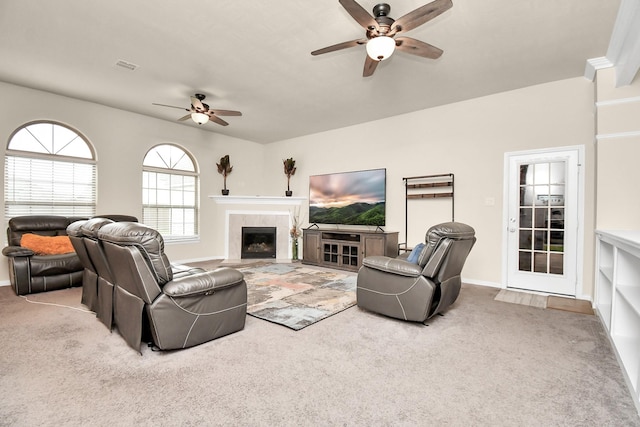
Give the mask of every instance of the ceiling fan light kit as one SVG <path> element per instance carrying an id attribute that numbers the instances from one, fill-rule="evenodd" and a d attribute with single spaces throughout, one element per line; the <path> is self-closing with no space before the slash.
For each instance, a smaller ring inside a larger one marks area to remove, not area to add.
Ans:
<path id="1" fill-rule="evenodd" d="M 390 5 L 386 3 L 379 3 L 373 9 L 373 15 L 369 14 L 363 7 L 354 0 L 339 0 L 339 2 L 358 24 L 366 30 L 365 38 L 340 43 L 310 52 L 314 56 L 360 45 L 366 44 L 367 58 L 366 56 L 363 72 L 364 77 L 372 76 L 379 62 L 390 57 L 396 49 L 409 54 L 431 59 L 437 59 L 443 54 L 442 50 L 425 42 L 405 36 L 394 38 L 397 34 L 411 30 L 433 19 L 452 7 L 452 0 L 436 0 L 418 8 L 396 20 L 388 16 L 391 9 Z"/>
<path id="2" fill-rule="evenodd" d="M 209 117 L 207 114 L 199 112 L 195 112 L 191 113 L 191 118 L 196 124 L 200 125 L 204 124 L 209 121 Z"/>
<path id="3" fill-rule="evenodd" d="M 391 56 L 395 50 L 396 44 L 394 39 L 390 37 L 386 36 L 379 36 L 369 40 L 366 45 L 366 49 L 368 56 L 372 59 L 379 61 L 385 60 Z"/>

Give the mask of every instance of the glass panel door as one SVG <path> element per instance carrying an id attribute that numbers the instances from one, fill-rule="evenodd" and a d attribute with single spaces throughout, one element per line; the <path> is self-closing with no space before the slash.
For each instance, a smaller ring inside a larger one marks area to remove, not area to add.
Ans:
<path id="1" fill-rule="evenodd" d="M 578 155 L 577 150 L 517 155 L 508 158 L 508 171 L 509 187 L 508 200 L 507 287 L 551 293 L 575 296 L 577 272 Z"/>

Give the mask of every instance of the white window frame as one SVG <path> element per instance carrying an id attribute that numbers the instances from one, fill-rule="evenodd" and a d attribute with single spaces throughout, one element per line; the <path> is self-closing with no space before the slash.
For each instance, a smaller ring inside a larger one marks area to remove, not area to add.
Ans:
<path id="1" fill-rule="evenodd" d="M 182 147 L 175 144 L 163 143 L 152 147 L 145 155 L 142 167 L 142 185 L 143 223 L 159 231 L 166 242 L 181 242 L 199 240 L 199 174 L 196 161 L 189 151 Z M 158 149 L 171 150 L 171 156 L 162 155 Z M 183 182 L 186 179 L 193 182 L 192 186 Z M 153 164 L 150 160 L 154 154 L 158 156 L 153 158 Z M 159 157 L 161 161 L 161 166 L 157 166 Z M 188 167 L 183 167 L 188 159 Z"/>

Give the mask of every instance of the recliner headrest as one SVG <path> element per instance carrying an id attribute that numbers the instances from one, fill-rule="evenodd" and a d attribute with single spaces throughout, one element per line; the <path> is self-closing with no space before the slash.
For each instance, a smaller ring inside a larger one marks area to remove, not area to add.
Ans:
<path id="1" fill-rule="evenodd" d="M 32 216 L 24 216 L 14 217 L 9 220 L 8 227 L 13 231 L 33 232 L 34 231 L 44 231 L 66 229 L 70 222 L 69 218 L 62 216 L 60 216 L 30 215 Z"/>
<path id="2" fill-rule="evenodd" d="M 425 266 L 442 239 L 448 238 L 454 240 L 458 240 L 473 239 L 475 236 L 475 230 L 467 224 L 456 222 L 446 222 L 430 227 L 426 234 L 425 238 L 426 244 L 418 259 L 418 264 L 423 267 Z"/>
<path id="3" fill-rule="evenodd" d="M 71 237 L 82 237 L 83 235 L 82 227 L 86 221 L 87 220 L 82 220 L 80 221 L 76 221 L 70 224 L 69 225 L 66 230 L 67 231 L 67 235 Z"/>
<path id="4" fill-rule="evenodd" d="M 103 226 L 115 222 L 111 220 L 99 217 L 101 218 L 93 218 L 86 221 L 82 224 L 81 228 L 84 235 L 88 237 L 94 238 L 98 239 L 98 232 Z"/>
<path id="5" fill-rule="evenodd" d="M 159 232 L 142 224 L 133 222 L 112 222 L 101 227 L 98 231 L 98 238 L 102 240 L 124 246 L 136 246 L 142 254 L 155 274 L 159 284 L 163 285 L 173 279 L 173 273 L 169 262 L 164 252 L 164 240 Z"/>

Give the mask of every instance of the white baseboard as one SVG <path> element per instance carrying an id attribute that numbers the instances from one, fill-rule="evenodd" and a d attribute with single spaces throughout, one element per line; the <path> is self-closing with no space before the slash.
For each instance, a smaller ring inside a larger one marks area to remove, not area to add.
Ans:
<path id="1" fill-rule="evenodd" d="M 209 256 L 201 258 L 185 259 L 179 260 L 175 260 L 171 261 L 171 263 L 178 264 L 185 264 L 198 262 L 214 260 L 218 260 L 219 259 L 224 261 L 225 257 L 221 255 L 217 256 Z"/>
<path id="2" fill-rule="evenodd" d="M 501 288 L 503 288 L 502 284 L 493 282 L 472 279 L 462 278 L 462 283 L 464 283 L 474 285 L 484 286 L 503 289 Z"/>

